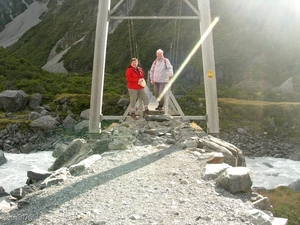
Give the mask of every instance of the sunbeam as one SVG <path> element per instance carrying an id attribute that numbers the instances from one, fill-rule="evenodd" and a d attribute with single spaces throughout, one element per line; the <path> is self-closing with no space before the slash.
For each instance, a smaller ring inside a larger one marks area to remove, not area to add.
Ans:
<path id="1" fill-rule="evenodd" d="M 170 88 L 171 86 L 175 81 L 187 64 L 191 59 L 201 45 L 212 30 L 219 20 L 219 18 L 218 17 L 213 20 L 213 21 L 207 29 L 200 39 L 196 44 L 190 53 L 186 58 L 177 71 L 174 76 L 166 86 L 162 93 L 161 93 L 157 99 L 157 101 L 160 101 Z"/>

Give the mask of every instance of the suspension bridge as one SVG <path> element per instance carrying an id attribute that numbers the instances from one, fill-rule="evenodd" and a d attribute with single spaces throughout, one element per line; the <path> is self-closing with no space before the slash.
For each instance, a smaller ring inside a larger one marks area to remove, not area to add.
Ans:
<path id="1" fill-rule="evenodd" d="M 133 20 L 143 19 L 150 20 L 154 19 L 175 20 L 198 20 L 200 29 L 199 36 L 199 40 L 187 58 L 182 64 L 175 74 L 173 81 L 180 74 L 182 70 L 188 63 L 190 59 L 201 46 L 202 52 L 202 59 L 204 79 L 206 107 L 206 115 L 192 116 L 185 115 L 176 100 L 170 89 L 172 84 L 169 82 L 164 91 L 166 100 L 163 113 L 172 115 L 174 117 L 180 117 L 185 120 L 206 120 L 207 126 L 207 133 L 215 134 L 219 133 L 219 122 L 216 81 L 214 56 L 212 30 L 218 19 L 211 21 L 210 6 L 209 0 L 197 0 L 197 8 L 187 0 L 182 0 L 192 11 L 194 15 L 186 16 L 136 16 L 132 15 L 120 16 L 115 15 L 116 10 L 123 4 L 128 4 L 128 0 L 120 0 L 111 10 L 111 0 L 99 0 L 98 5 L 98 10 L 96 30 L 93 69 L 90 108 L 89 133 L 94 134 L 101 133 L 101 121 L 104 119 L 109 120 L 109 119 L 122 121 L 126 119 L 128 115 L 129 108 L 125 111 L 123 116 L 115 117 L 117 116 L 102 115 L 103 92 L 106 52 L 109 22 L 111 20 L 128 20 L 131 50 L 135 43 L 133 31 Z M 151 99 L 149 107 L 152 111 L 157 105 L 157 101 L 151 94 L 149 87 L 146 87 L 146 91 Z M 138 100 L 136 107 L 141 110 L 141 102 Z M 138 57 L 138 51 L 133 53 Z"/>

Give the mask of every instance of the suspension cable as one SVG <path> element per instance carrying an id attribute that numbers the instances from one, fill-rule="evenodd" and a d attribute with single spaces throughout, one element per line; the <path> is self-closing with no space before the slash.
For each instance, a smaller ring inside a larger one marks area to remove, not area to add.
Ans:
<path id="1" fill-rule="evenodd" d="M 130 48 L 131 58 L 133 58 L 133 54 L 132 49 L 133 49 L 132 44 L 132 33 L 131 29 L 130 20 L 126 20 L 128 21 L 128 25 L 129 39 Z M 126 1 L 127 11 L 128 16 L 130 13 L 129 9 L 129 5 L 128 0 Z"/>
<path id="2" fill-rule="evenodd" d="M 174 74 L 177 69 L 178 65 L 178 58 L 179 46 L 180 36 L 181 20 L 175 20 L 174 27 L 174 38 L 173 36 L 174 44 L 174 49 L 173 49 L 171 44 L 171 47 L 173 52 L 171 53 L 175 56 L 172 62 Z M 182 0 L 180 2 L 180 4 L 178 9 L 178 13 L 180 17 L 182 13 Z M 172 90 L 174 90 L 176 89 L 175 85 L 175 81 L 172 87 Z"/>
<path id="3" fill-rule="evenodd" d="M 139 63 L 141 66 L 141 63 L 139 57 L 138 50 L 138 46 L 137 41 L 135 35 L 133 19 L 132 19 L 128 20 L 129 37 L 130 45 L 131 58 L 135 57 L 139 59 Z M 127 5 L 127 13 L 130 17 L 131 13 L 129 9 L 129 4 L 128 0 L 126 1 Z"/>

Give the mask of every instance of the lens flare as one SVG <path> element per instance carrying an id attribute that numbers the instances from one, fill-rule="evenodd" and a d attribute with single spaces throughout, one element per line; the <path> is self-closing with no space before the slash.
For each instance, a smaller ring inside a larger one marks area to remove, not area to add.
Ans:
<path id="1" fill-rule="evenodd" d="M 162 93 L 161 93 L 157 99 L 157 101 L 160 101 L 167 92 L 171 87 L 171 86 L 175 81 L 179 75 L 191 59 L 201 45 L 212 30 L 219 20 L 219 18 L 218 17 L 213 20 L 213 21 L 207 29 L 200 39 L 196 44 L 190 53 L 186 58 L 177 71 L 174 76 L 166 86 Z"/>

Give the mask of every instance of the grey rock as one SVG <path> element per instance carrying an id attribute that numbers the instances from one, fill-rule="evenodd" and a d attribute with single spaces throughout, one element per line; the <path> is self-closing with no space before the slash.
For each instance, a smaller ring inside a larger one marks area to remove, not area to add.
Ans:
<path id="1" fill-rule="evenodd" d="M 51 186 L 56 185 L 60 183 L 62 183 L 66 180 L 67 180 L 70 175 L 70 174 L 66 167 L 62 167 L 54 172 L 53 174 L 48 177 L 41 183 L 42 187 L 46 187 L 46 188 Z"/>
<path id="2" fill-rule="evenodd" d="M 24 198 L 27 194 L 37 191 L 39 189 L 36 186 L 32 185 L 27 185 L 20 188 L 17 188 L 10 192 L 10 195 L 18 199 L 20 199 Z"/>
<path id="3" fill-rule="evenodd" d="M 6 196 L 9 195 L 1 185 L 0 188 L 0 197 Z"/>
<path id="4" fill-rule="evenodd" d="M 56 119 L 51 116 L 47 115 L 49 116 L 43 116 L 31 122 L 29 125 L 33 130 L 50 131 L 57 127 L 59 124 L 59 123 Z"/>
<path id="5" fill-rule="evenodd" d="M 80 115 L 80 118 L 85 120 L 89 120 L 90 113 L 90 109 L 89 109 L 82 111 Z"/>
<path id="6" fill-rule="evenodd" d="M 32 112 L 30 112 L 28 119 L 31 120 L 35 120 L 43 116 L 39 113 L 34 111 Z"/>
<path id="7" fill-rule="evenodd" d="M 238 128 L 237 131 L 239 134 L 246 135 L 247 133 L 247 131 L 243 128 Z"/>
<path id="8" fill-rule="evenodd" d="M 8 162 L 7 161 L 7 160 L 5 156 L 3 151 L 1 149 L 0 151 L 0 166 Z"/>
<path id="9" fill-rule="evenodd" d="M 74 165 L 72 165 L 69 167 L 69 171 L 71 175 L 76 176 L 77 176 L 83 173 L 87 173 L 89 172 L 89 168 L 95 163 L 102 158 L 101 155 L 100 155 L 96 154 L 98 155 L 93 155 L 89 157 Z"/>
<path id="10" fill-rule="evenodd" d="M 251 172 L 248 168 L 244 167 L 231 167 L 227 169 L 216 179 L 216 181 L 217 185 L 233 194 L 235 193 L 242 192 L 249 192 L 253 183 L 252 178 Z"/>
<path id="11" fill-rule="evenodd" d="M 81 133 L 88 132 L 89 126 L 89 120 L 84 120 L 74 126 L 74 129 L 76 133 Z"/>
<path id="12" fill-rule="evenodd" d="M 270 201 L 267 197 L 262 197 L 262 198 L 252 203 L 254 207 L 255 207 L 262 210 L 271 211 L 273 210 L 273 208 Z"/>
<path id="13" fill-rule="evenodd" d="M 300 191 L 300 179 L 298 179 L 292 183 L 288 185 L 289 188 L 295 191 Z"/>
<path id="14" fill-rule="evenodd" d="M 68 145 L 60 141 L 59 141 L 55 144 L 54 149 L 52 153 L 52 155 L 55 159 L 56 158 L 68 147 Z"/>
<path id="15" fill-rule="evenodd" d="M 28 105 L 30 109 L 34 110 L 34 109 L 42 104 L 42 95 L 40 93 L 37 93 L 33 94 L 30 96 Z"/>
<path id="16" fill-rule="evenodd" d="M 69 128 L 73 126 L 76 122 L 75 118 L 74 120 L 73 117 L 70 115 L 68 115 L 63 121 L 63 123 L 62 123 L 64 127 Z"/>
<path id="17" fill-rule="evenodd" d="M 221 163 L 223 164 L 207 164 L 205 167 L 205 173 L 203 177 L 204 180 L 208 180 L 215 179 L 221 175 L 227 169 L 231 167 L 231 166 L 225 163 Z"/>
<path id="18" fill-rule="evenodd" d="M 6 112 L 16 112 L 25 109 L 28 103 L 28 96 L 24 91 L 20 90 L 5 90 L 4 92 L 0 93 L 0 109 L 2 109 Z"/>
<path id="19" fill-rule="evenodd" d="M 37 147 L 30 142 L 27 143 L 21 146 L 20 151 L 22 153 L 29 153 L 34 150 L 35 150 L 35 147 Z"/>
<path id="20" fill-rule="evenodd" d="M 44 109 L 45 111 L 45 107 L 41 106 L 37 106 L 34 110 L 36 112 L 40 113 L 41 114 Z"/>
<path id="21" fill-rule="evenodd" d="M 289 159 L 296 161 L 300 161 L 300 152 L 295 152 L 297 153 L 292 153 L 289 157 Z"/>
<path id="22" fill-rule="evenodd" d="M 92 151 L 90 147 L 86 142 L 85 140 L 81 139 L 74 139 L 70 144 L 57 158 L 53 164 L 49 169 L 49 171 L 54 171 L 62 167 L 68 167 L 75 164 L 80 162 L 81 161 L 86 158 L 90 151 Z"/>
<path id="23" fill-rule="evenodd" d="M 36 168 L 35 169 L 27 171 L 27 177 L 34 183 L 39 181 L 43 181 L 44 180 L 51 175 L 51 172 L 48 172 L 48 171 Z"/>

